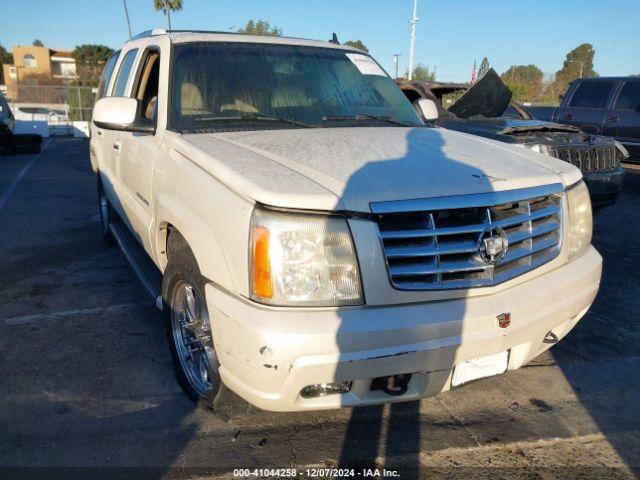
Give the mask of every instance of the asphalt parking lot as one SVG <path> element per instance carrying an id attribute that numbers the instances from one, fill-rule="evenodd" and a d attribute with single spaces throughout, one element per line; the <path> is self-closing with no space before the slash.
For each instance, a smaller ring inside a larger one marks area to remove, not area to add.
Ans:
<path id="1" fill-rule="evenodd" d="M 601 290 L 593 308 L 565 340 L 521 370 L 476 382 L 423 402 L 373 408 L 298 414 L 274 414 L 239 405 L 217 415 L 195 408 L 182 393 L 175 380 L 159 315 L 148 300 L 118 249 L 103 243 L 99 231 L 94 177 L 88 162 L 88 143 L 83 140 L 59 139 L 50 141 L 40 156 L 0 157 L 0 469 L 0 478 L 34 474 L 63 478 L 97 472 L 93 467 L 107 467 L 106 478 L 134 475 L 141 477 L 233 476 L 233 468 L 293 468 L 376 465 L 399 469 L 405 478 L 451 476 L 489 478 L 508 476 L 534 478 L 632 478 L 640 472 L 640 170 L 630 168 L 619 204 L 596 213 L 594 243 L 605 259 Z"/>

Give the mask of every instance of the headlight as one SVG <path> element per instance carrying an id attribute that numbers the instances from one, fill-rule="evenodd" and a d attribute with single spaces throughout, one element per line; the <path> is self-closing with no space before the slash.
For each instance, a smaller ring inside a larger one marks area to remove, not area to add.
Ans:
<path id="1" fill-rule="evenodd" d="M 630 155 L 628 151 L 624 145 L 617 141 L 614 141 L 614 142 L 616 149 L 616 159 L 618 164 L 620 163 L 618 162 L 628 159 Z"/>
<path id="2" fill-rule="evenodd" d="M 568 245 L 570 259 L 579 255 L 591 244 L 592 234 L 592 215 L 591 204 L 588 190 L 583 181 L 577 184 L 566 191 L 566 196 L 568 207 L 569 240 Z"/>
<path id="3" fill-rule="evenodd" d="M 363 304 L 359 270 L 350 231 L 345 218 L 323 215 L 286 213 L 255 208 L 251 221 L 250 258 L 251 295 L 254 300 L 273 305 L 286 306 L 332 306 Z"/>
<path id="4" fill-rule="evenodd" d="M 533 145 L 528 145 L 528 146 L 531 150 L 545 155 L 549 155 L 549 151 L 547 145 L 539 144 L 535 144 Z"/>

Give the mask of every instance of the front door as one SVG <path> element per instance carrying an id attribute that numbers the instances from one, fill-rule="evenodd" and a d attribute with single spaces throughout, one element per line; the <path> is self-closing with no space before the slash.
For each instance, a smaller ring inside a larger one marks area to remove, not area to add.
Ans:
<path id="1" fill-rule="evenodd" d="M 137 237 L 148 253 L 152 254 L 153 250 L 151 244 L 149 231 L 152 220 L 152 175 L 155 155 L 161 140 L 161 134 L 153 133 L 118 132 L 119 146 L 119 176 L 123 194 L 126 199 L 123 203 L 124 215 L 132 231 Z M 157 108 L 160 66 L 160 55 L 158 47 L 149 47 L 142 53 L 131 89 L 131 97 L 136 98 L 139 104 L 136 124 L 148 125 L 155 128 L 157 120 Z"/>

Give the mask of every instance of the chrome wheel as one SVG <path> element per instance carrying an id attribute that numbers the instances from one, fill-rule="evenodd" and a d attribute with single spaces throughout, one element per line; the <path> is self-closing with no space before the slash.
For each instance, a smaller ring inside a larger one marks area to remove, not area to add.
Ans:
<path id="1" fill-rule="evenodd" d="M 208 315 L 204 299 L 192 286 L 184 281 L 175 286 L 171 301 L 171 323 L 173 340 L 181 367 L 190 385 L 200 395 L 205 395 L 213 390 L 218 378 L 218 361 L 213 347 L 212 334 Z"/>

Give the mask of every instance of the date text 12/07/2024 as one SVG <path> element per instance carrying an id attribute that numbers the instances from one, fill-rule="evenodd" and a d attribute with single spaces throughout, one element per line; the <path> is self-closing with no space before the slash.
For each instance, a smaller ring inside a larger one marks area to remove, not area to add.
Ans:
<path id="1" fill-rule="evenodd" d="M 400 478 L 399 471 L 389 469 L 367 468 L 358 469 L 342 468 L 309 468 L 299 472 L 295 469 L 291 468 L 283 469 L 234 469 L 233 474 L 234 478 L 247 478 L 252 477 L 265 478 L 263 477 L 272 478 L 276 477 L 287 478 L 297 478 L 299 473 L 310 478 Z"/>

